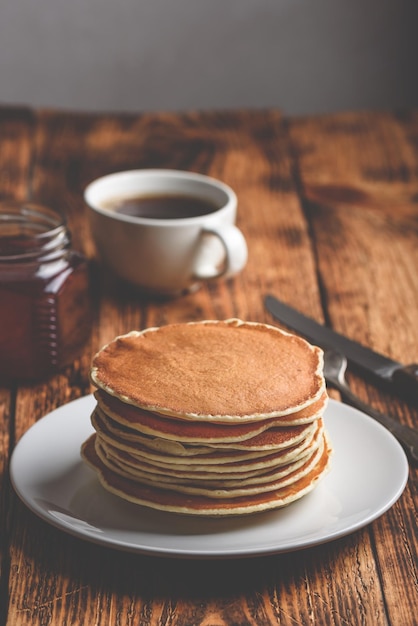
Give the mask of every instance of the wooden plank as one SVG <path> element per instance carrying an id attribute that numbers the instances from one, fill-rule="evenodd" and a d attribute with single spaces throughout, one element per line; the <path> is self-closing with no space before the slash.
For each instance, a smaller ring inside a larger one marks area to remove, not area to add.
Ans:
<path id="1" fill-rule="evenodd" d="M 28 198 L 29 190 L 27 185 L 32 161 L 32 145 L 33 115 L 27 108 L 1 108 L 0 113 L 0 201 L 18 201 Z M 14 440 L 14 409 L 15 397 L 14 393 L 4 386 L 4 381 L 0 381 L 0 623 L 4 623 L 8 606 L 7 591 L 9 568 L 8 540 L 10 535 L 10 490 L 8 478 L 8 468 L 10 457 L 10 453 Z"/>
<path id="2" fill-rule="evenodd" d="M 418 257 L 416 224 L 418 181 L 416 172 L 417 156 L 406 128 L 390 114 L 348 114 L 291 122 L 291 134 L 299 170 L 305 210 L 314 233 L 319 264 L 318 268 L 330 319 L 339 330 L 395 359 L 413 362 L 418 360 L 418 330 L 415 322 L 418 305 Z M 392 298 L 387 298 L 387 284 L 391 286 Z"/>
<path id="3" fill-rule="evenodd" d="M 9 609 L 8 620 L 10 624 L 45 623 L 66 624 L 66 609 L 77 610 L 71 602 L 61 602 L 61 598 L 72 598 L 72 580 L 59 574 L 69 556 L 59 550 L 60 533 L 53 534 L 47 525 L 31 521 L 32 515 L 15 501 L 11 513 L 13 531 L 10 550 L 11 573 L 9 587 L 12 602 Z M 65 213 L 73 236 L 74 247 L 82 251 L 88 242 L 82 208 L 82 201 L 72 187 L 71 180 L 77 175 L 74 171 L 74 159 L 80 148 L 76 140 L 82 141 L 82 135 L 75 133 L 73 127 L 64 116 L 59 121 L 45 113 L 38 116 L 34 142 L 36 157 L 30 179 L 31 199 L 51 206 Z M 38 419 L 54 408 L 88 392 L 90 388 L 88 378 L 91 350 L 89 343 L 83 355 L 70 367 L 45 381 L 20 387 L 16 403 L 16 441 Z M 28 597 L 28 587 L 36 592 Z M 45 565 L 44 554 L 48 556 L 48 566 Z M 79 547 L 79 558 L 84 551 Z M 59 589 L 50 581 L 56 581 Z M 40 532 L 31 532 L 39 527 Z"/>
<path id="4" fill-rule="evenodd" d="M 416 227 L 418 187 L 418 154 L 417 149 L 418 119 L 415 114 L 404 119 L 388 114 L 346 114 L 291 121 L 290 130 L 304 209 L 314 237 L 320 283 L 329 323 L 337 330 L 401 362 L 418 362 L 418 327 L 416 323 L 418 303 L 418 232 Z M 411 491 L 418 475 L 412 468 L 410 485 L 396 506 L 372 526 L 383 588 L 391 597 L 386 599 L 390 624 L 414 623 L 417 592 L 410 589 L 407 581 L 414 578 L 417 559 L 417 543 L 412 517 L 417 514 Z M 417 410 L 351 376 L 351 383 L 357 393 L 382 410 L 391 412 L 401 420 L 416 426 L 418 422 Z M 402 534 L 402 528 L 410 530 Z"/>
<path id="5" fill-rule="evenodd" d="M 26 108 L 0 107 L 0 199 L 18 201 L 25 200 L 30 198 L 29 176 L 33 158 L 33 145 L 32 138 L 34 126 L 34 117 L 32 112 Z"/>

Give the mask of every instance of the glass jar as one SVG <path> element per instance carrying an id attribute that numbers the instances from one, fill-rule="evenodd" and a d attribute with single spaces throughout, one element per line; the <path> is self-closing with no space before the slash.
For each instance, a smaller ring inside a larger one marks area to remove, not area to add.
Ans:
<path id="1" fill-rule="evenodd" d="M 88 266 L 85 257 L 72 249 L 70 233 L 62 216 L 51 208 L 29 203 L 18 204 L 11 202 L 1 202 L 0 207 L 0 384 L 6 380 L 23 380 L 38 379 L 54 373 L 70 363 L 78 356 L 90 330 L 90 308 L 88 282 Z"/>

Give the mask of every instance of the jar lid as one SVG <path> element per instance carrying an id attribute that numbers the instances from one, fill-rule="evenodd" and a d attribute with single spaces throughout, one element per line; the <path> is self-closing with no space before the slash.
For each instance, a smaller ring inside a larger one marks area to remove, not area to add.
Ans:
<path id="1" fill-rule="evenodd" d="M 69 246 L 70 238 L 65 219 L 60 213 L 48 207 L 34 203 L 20 203 L 12 201 L 1 201 L 0 206 L 0 261 L 5 262 L 9 261 L 28 260 L 41 257 L 48 259 Z"/>

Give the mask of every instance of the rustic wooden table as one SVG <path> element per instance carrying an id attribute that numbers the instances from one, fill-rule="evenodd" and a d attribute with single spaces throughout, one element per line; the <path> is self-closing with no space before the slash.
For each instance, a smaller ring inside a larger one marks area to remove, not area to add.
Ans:
<path id="1" fill-rule="evenodd" d="M 93 263 L 94 326 L 81 358 L 66 370 L 36 384 L 0 388 L 0 474 L 1 500 L 0 525 L 0 623 L 8 626 L 168 624 L 176 625 L 357 624 L 407 626 L 418 623 L 417 525 L 417 470 L 412 467 L 404 494 L 389 511 L 368 526 L 342 539 L 301 551 L 239 560 L 180 560 L 119 552 L 75 538 L 37 518 L 16 497 L 8 479 L 8 463 L 14 446 L 29 427 L 50 410 L 90 392 L 88 373 L 91 355 L 114 336 L 131 330 L 180 321 L 236 317 L 251 321 L 273 322 L 263 307 L 263 295 L 269 291 L 310 316 L 403 363 L 418 362 L 418 113 L 359 112 L 298 119 L 284 117 L 276 110 L 173 114 L 101 115 L 0 108 L 0 197 L 35 200 L 62 209 L 67 215 L 75 247 L 94 257 L 82 197 L 83 189 L 92 179 L 113 171 L 147 167 L 177 168 L 211 174 L 234 187 L 239 198 L 239 223 L 249 242 L 249 262 L 237 278 L 206 285 L 194 294 L 168 301 L 149 301 L 123 288 L 97 264 Z M 401 422 L 418 427 L 418 410 L 386 390 L 374 386 L 351 373 L 350 382 L 356 393 L 379 409 L 394 414 Z"/>

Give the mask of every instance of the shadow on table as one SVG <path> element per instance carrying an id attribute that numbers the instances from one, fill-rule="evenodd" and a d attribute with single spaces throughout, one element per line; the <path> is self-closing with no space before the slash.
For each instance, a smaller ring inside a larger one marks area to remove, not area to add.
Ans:
<path id="1" fill-rule="evenodd" d="M 37 578 L 48 580 L 66 579 L 67 590 L 77 593 L 88 587 L 92 596 L 103 595 L 130 596 L 133 602 L 167 602 L 171 601 L 198 602 L 211 598 L 228 599 L 244 594 L 259 594 L 266 590 L 288 585 L 293 581 L 297 584 L 321 571 L 328 570 L 331 578 L 333 567 L 345 549 L 352 549 L 358 541 L 358 534 L 316 547 L 289 553 L 261 557 L 215 560 L 167 558 L 139 555 L 99 546 L 71 536 L 51 526 L 39 519 L 18 502 L 17 507 L 19 523 L 11 538 L 17 552 L 23 549 L 23 558 L 26 563 L 31 563 L 30 569 Z"/>

